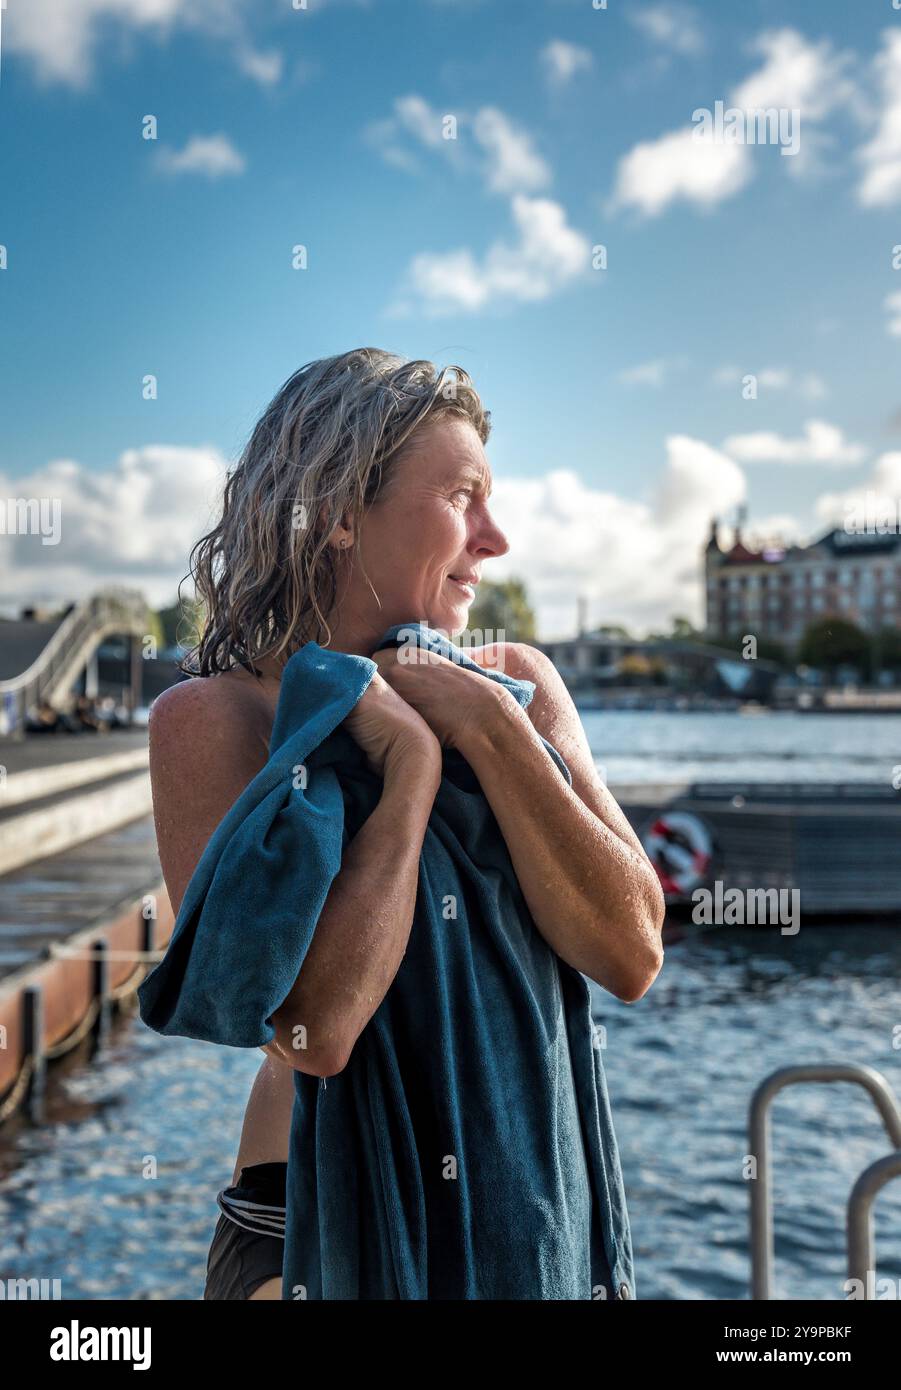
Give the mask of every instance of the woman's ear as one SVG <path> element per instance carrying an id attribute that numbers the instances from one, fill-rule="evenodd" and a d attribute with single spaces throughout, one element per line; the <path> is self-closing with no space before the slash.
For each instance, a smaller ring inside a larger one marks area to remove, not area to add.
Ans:
<path id="1" fill-rule="evenodd" d="M 334 525 L 328 537 L 328 543 L 333 547 L 341 551 L 348 550 L 353 544 L 353 531 L 349 517 L 345 516 L 342 521 Z M 325 507 L 320 514 L 320 524 L 327 525 L 327 518 L 324 514 Z"/>
<path id="2" fill-rule="evenodd" d="M 335 549 L 342 550 L 348 549 L 353 544 L 353 532 L 349 517 L 346 513 L 339 523 L 333 523 L 327 537 L 328 544 Z M 327 503 L 322 503 L 318 513 L 317 526 L 321 533 L 329 527 L 330 517 Z"/>

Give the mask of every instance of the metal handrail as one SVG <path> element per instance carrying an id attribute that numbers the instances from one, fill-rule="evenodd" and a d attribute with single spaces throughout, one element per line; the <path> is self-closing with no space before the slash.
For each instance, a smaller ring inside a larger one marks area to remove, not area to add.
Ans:
<path id="1" fill-rule="evenodd" d="M 873 1231 L 872 1204 L 881 1189 L 894 1178 L 901 1176 L 901 1149 L 874 1162 L 859 1175 L 852 1189 L 848 1204 L 847 1227 L 848 1253 L 848 1279 L 860 1280 L 865 1291 L 863 1297 L 868 1300 L 870 1292 L 869 1273 L 873 1273 L 875 1281 L 875 1249 Z"/>
<path id="2" fill-rule="evenodd" d="M 762 1081 L 752 1096 L 749 1115 L 750 1153 L 756 1158 L 757 1174 L 750 1186 L 751 1299 L 769 1301 L 774 1248 L 769 1149 L 769 1107 L 776 1094 L 789 1085 L 805 1082 L 854 1082 L 864 1087 L 874 1101 L 894 1149 L 901 1150 L 901 1108 L 887 1079 L 872 1067 L 856 1064 L 821 1064 L 795 1065 L 777 1069 Z M 854 1185 L 855 1241 L 859 1239 L 857 1232 L 858 1210 L 867 1213 L 878 1186 L 871 1190 L 865 1183 L 856 1199 Z M 855 1243 L 853 1256 L 855 1267 L 859 1267 L 860 1247 Z M 849 1243 L 849 1265 L 852 1259 Z M 894 1175 L 894 1170 L 883 1179 Z"/>

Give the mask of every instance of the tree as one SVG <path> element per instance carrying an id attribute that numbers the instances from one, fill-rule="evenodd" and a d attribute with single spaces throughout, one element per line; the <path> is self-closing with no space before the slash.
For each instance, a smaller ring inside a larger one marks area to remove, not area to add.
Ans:
<path id="1" fill-rule="evenodd" d="M 840 666 L 852 666 L 866 674 L 870 668 L 870 641 L 866 633 L 852 623 L 838 617 L 828 617 L 809 624 L 800 642 L 798 653 L 799 663 L 833 674 Z"/>
<path id="2" fill-rule="evenodd" d="M 482 631 L 486 641 L 496 640 L 534 642 L 536 634 L 535 616 L 527 597 L 523 580 L 512 578 L 505 581 L 481 580 L 477 590 L 477 597 L 470 609 L 467 627 L 469 631 Z M 493 635 L 503 632 L 503 639 Z"/>
<path id="3" fill-rule="evenodd" d="M 159 613 L 151 609 L 148 609 L 149 616 L 148 635 L 152 637 L 158 650 L 166 645 L 165 632 L 165 627 L 163 622 Z"/>
<path id="4" fill-rule="evenodd" d="M 895 628 L 888 628 L 884 627 L 874 634 L 872 641 L 872 661 L 874 670 L 887 670 L 896 672 L 901 670 L 901 631 Z"/>

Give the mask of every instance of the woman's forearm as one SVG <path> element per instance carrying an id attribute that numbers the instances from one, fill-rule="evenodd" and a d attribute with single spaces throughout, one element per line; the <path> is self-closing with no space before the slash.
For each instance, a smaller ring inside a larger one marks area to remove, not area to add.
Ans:
<path id="1" fill-rule="evenodd" d="M 422 844 L 441 774 L 440 763 L 411 756 L 386 772 L 381 799 L 344 853 L 341 870 L 333 882 L 295 986 L 273 1016 L 276 1038 L 264 1050 L 296 1069 L 328 1077 L 343 1069 L 356 1041 L 385 996 L 403 959 L 413 920 Z"/>
<path id="2" fill-rule="evenodd" d="M 524 710 L 501 692 L 488 708 L 492 716 L 473 732 L 463 751 L 479 780 L 506 842 L 517 878 L 537 928 L 560 957 L 622 999 L 633 1000 L 647 989 L 660 967 L 661 895 L 654 871 L 645 856 L 616 831 L 622 815 L 611 797 L 610 824 L 593 812 L 561 777 Z"/>

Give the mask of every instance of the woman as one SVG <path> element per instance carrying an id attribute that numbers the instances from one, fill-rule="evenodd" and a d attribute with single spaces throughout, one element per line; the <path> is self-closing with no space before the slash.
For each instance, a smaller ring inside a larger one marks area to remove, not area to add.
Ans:
<path id="1" fill-rule="evenodd" d="M 380 800 L 346 850 L 294 988 L 273 1020 L 276 1032 L 249 1099 L 231 1188 L 220 1194 L 221 1213 L 210 1254 L 206 1298 L 280 1299 L 285 1187 L 296 1070 L 326 1079 L 342 1072 L 403 963 L 414 918 L 422 848 L 447 749 L 457 750 L 473 769 L 499 826 L 541 947 L 627 1002 L 642 997 L 662 966 L 663 899 L 656 876 L 622 811 L 599 778 L 579 719 L 561 679 L 543 653 L 519 643 L 492 643 L 468 652 L 477 665 L 535 685 L 525 714 L 498 682 L 460 666 L 404 662 L 378 642 L 390 625 L 419 619 L 445 635 L 463 632 L 485 562 L 510 548 L 487 508 L 491 481 L 485 450 L 490 420 L 466 372 L 363 349 L 308 364 L 286 382 L 264 413 L 226 486 L 222 519 L 192 553 L 192 567 L 207 623 L 186 669 L 200 677 L 174 686 L 154 703 L 150 718 L 151 775 L 161 864 L 175 913 L 211 833 L 266 763 L 285 661 L 308 642 L 373 659 L 379 670 L 344 724 L 384 784 Z M 297 1018 L 315 1022 L 302 1055 L 289 1042 Z M 553 745 L 570 771 L 568 786 L 550 763 L 543 740 Z M 633 1296 L 625 1278 L 612 1296 Z"/>

